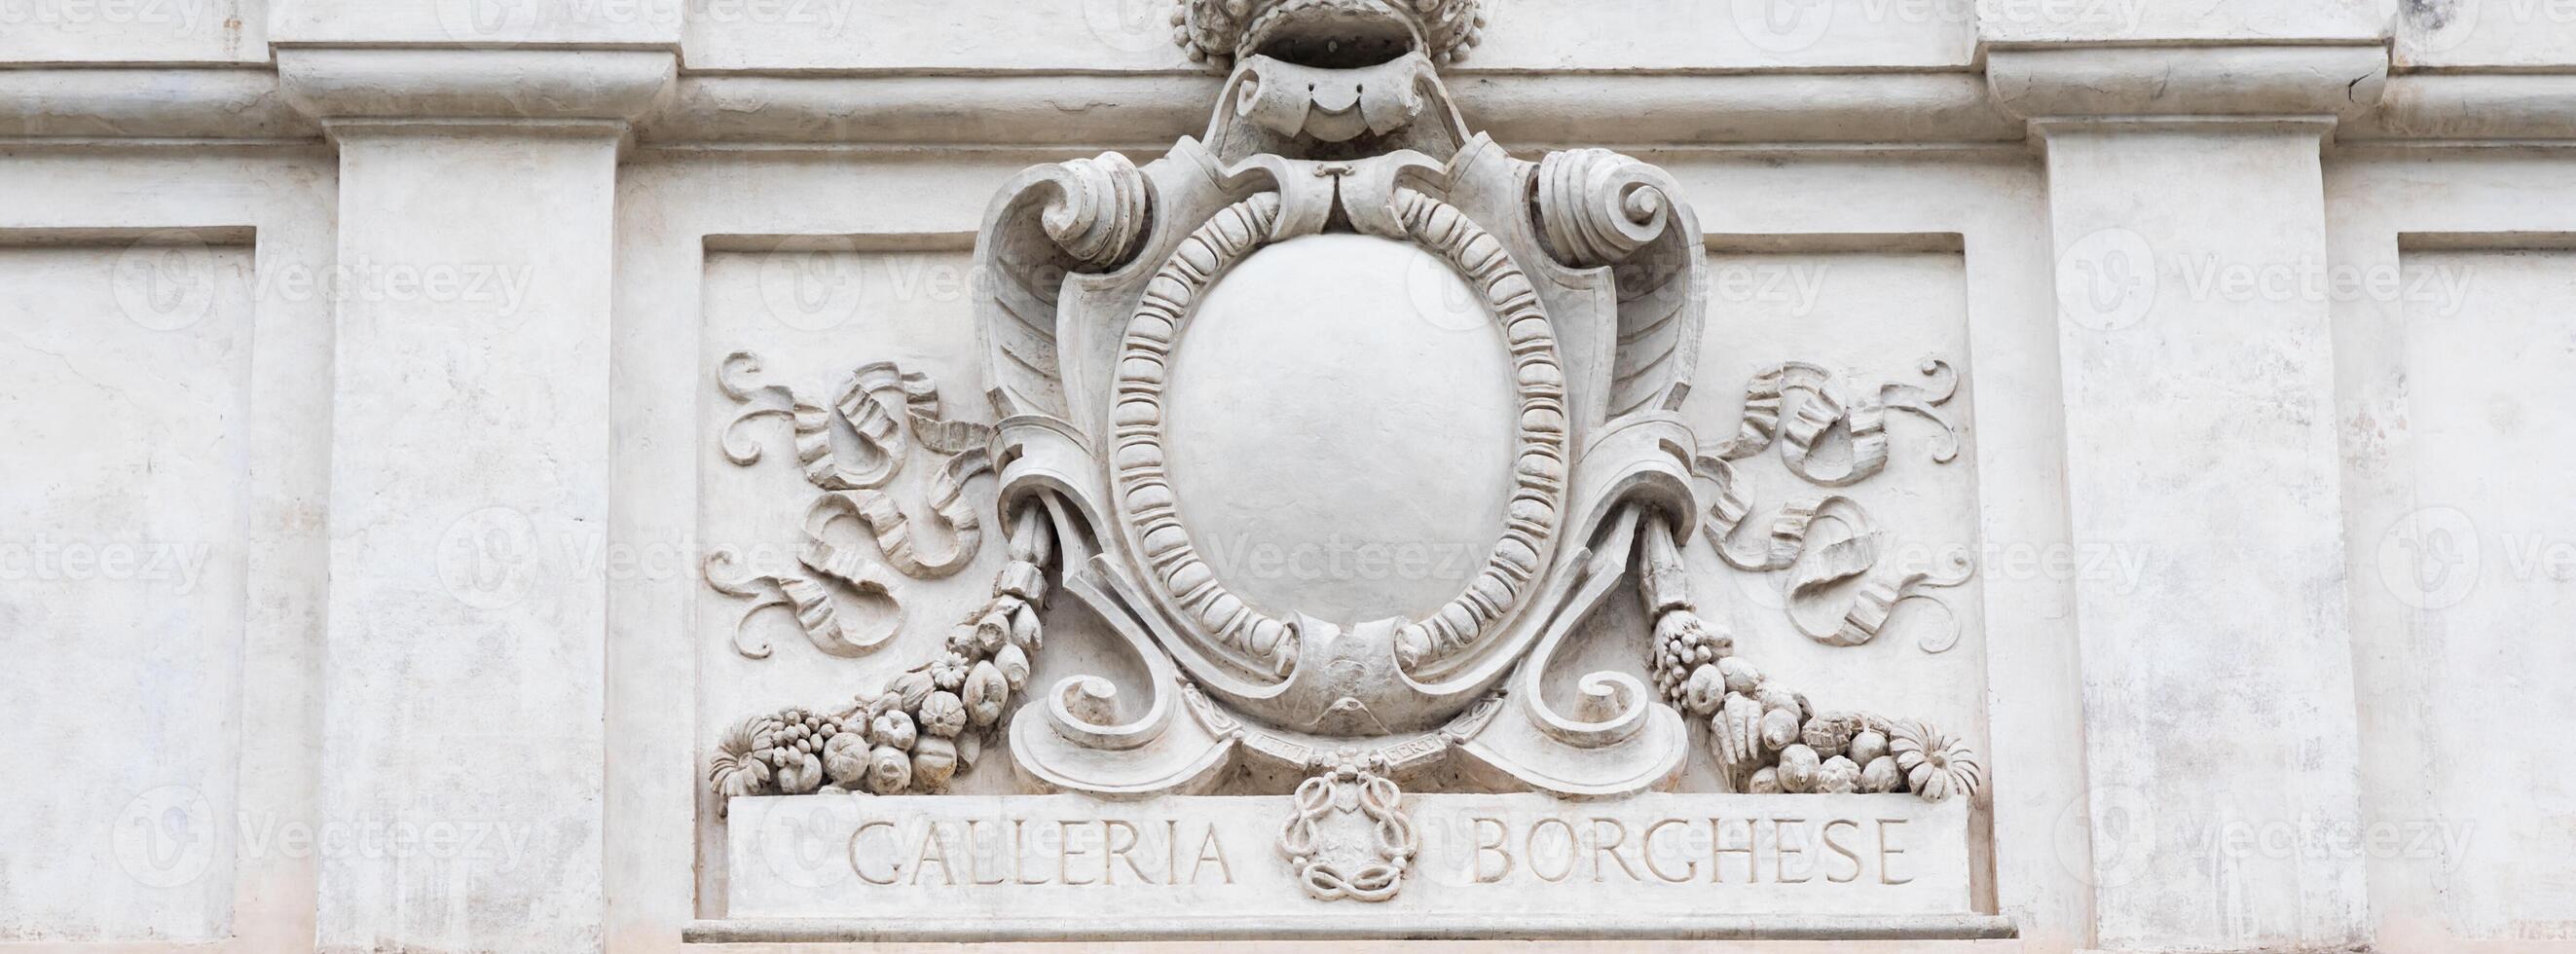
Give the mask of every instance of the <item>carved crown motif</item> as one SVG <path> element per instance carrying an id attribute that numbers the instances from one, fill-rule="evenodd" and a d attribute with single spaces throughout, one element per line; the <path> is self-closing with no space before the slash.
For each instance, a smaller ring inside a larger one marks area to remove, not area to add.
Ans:
<path id="1" fill-rule="evenodd" d="M 1175 37 L 1193 59 L 1223 68 L 1238 56 L 1259 53 L 1311 66 L 1369 66 L 1418 50 L 1442 65 L 1459 58 L 1479 42 L 1486 19 L 1482 0 L 1181 0 L 1174 13 Z"/>

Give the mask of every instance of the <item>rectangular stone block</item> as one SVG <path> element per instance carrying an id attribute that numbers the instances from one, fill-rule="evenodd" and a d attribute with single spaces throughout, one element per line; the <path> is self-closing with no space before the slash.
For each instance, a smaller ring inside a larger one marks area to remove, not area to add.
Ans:
<path id="1" fill-rule="evenodd" d="M 991 920 L 1045 920 L 1043 935 L 1071 938 L 1171 936 L 1252 924 L 1277 934 L 1325 925 L 1334 933 L 1510 936 L 1560 915 L 1579 915 L 1595 927 L 1679 917 L 1757 916 L 1786 927 L 1802 917 L 1885 916 L 1885 924 L 1955 925 L 1970 912 L 1967 805 L 1898 795 L 1786 796 L 1656 793 L 1612 802 L 1566 802 L 1535 794 L 1430 794 L 1403 800 L 1420 847 L 1394 895 L 1378 903 L 1312 897 L 1279 845 L 1282 828 L 1297 814 L 1291 796 L 1179 797 L 1112 803 L 1075 795 L 1010 797 L 833 795 L 735 798 L 729 806 L 729 920 L 831 919 L 873 936 L 990 936 Z M 1362 882 L 1361 868 L 1377 859 L 1373 831 L 1354 814 L 1323 820 L 1323 857 L 1339 862 L 1344 882 Z"/>

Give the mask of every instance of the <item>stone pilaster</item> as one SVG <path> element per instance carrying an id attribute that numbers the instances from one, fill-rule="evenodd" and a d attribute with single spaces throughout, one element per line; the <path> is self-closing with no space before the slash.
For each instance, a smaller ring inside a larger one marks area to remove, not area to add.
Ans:
<path id="1" fill-rule="evenodd" d="M 2350 625 L 2345 601 L 2329 303 L 2319 285 L 2326 249 L 2320 146 L 2340 119 L 2374 101 L 2387 69 L 2380 46 L 2327 39 L 2301 46 L 2008 44 L 1989 49 L 1989 77 L 1998 103 L 2027 119 L 2046 158 L 2066 420 L 2069 507 L 2075 544 L 2137 554 L 2144 578 L 2077 582 L 2086 721 L 2091 870 L 2096 946 L 2112 950 L 2334 949 L 2368 940 L 2364 859 L 2301 850 L 2360 820 Z"/>
<path id="2" fill-rule="evenodd" d="M 571 952 L 602 948 L 603 700 L 606 585 L 601 558 L 609 496 L 611 251 L 617 157 L 627 125 L 673 77 L 671 53 L 619 50 L 464 50 L 293 47 L 278 54 L 287 97 L 321 122 L 339 148 L 336 380 L 333 389 L 330 597 L 323 673 L 321 812 L 326 827 L 379 836 L 382 844 L 323 845 L 319 870 L 318 948 Z"/>

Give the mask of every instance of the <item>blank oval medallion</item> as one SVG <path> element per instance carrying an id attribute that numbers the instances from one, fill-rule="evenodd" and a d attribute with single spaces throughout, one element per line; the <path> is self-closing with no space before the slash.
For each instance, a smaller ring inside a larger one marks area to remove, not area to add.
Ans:
<path id="1" fill-rule="evenodd" d="M 1491 320 L 1460 320 L 1483 313 L 1481 299 L 1441 257 L 1408 243 L 1359 234 L 1305 236 L 1267 247 L 1241 261 L 1201 297 L 1172 360 L 1166 399 L 1169 470 L 1178 509 L 1199 553 L 1229 588 L 1260 611 L 1282 618 L 1298 611 L 1344 625 L 1395 616 L 1416 619 L 1437 609 L 1476 576 L 1503 528 L 1518 413 L 1509 353 Z"/>

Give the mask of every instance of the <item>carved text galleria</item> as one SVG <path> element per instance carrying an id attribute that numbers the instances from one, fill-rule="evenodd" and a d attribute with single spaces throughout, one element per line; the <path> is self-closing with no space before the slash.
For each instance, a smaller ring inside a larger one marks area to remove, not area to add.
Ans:
<path id="1" fill-rule="evenodd" d="M 1913 834 L 1904 818 L 1777 815 L 1768 817 L 1623 817 L 1601 814 L 1545 815 L 1463 814 L 1423 820 L 1426 875 L 1443 883 L 1462 885 L 1581 882 L 1656 884 L 1908 884 L 1915 879 L 1907 855 Z M 847 839 L 847 860 L 860 880 L 876 886 L 1174 886 L 1235 884 L 1242 859 L 1269 846 L 1238 843 L 1246 836 L 1194 818 L 911 817 L 865 819 Z"/>

